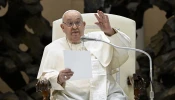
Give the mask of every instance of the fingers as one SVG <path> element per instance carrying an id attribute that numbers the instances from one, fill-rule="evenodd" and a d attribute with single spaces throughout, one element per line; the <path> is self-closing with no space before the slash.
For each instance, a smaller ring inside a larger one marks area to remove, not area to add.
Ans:
<path id="1" fill-rule="evenodd" d="M 98 23 L 102 22 L 101 18 L 96 14 L 95 15 L 96 19 L 97 17 Z"/>
<path id="2" fill-rule="evenodd" d="M 61 73 L 60 76 L 63 80 L 67 80 L 70 79 L 70 78 L 73 74 L 73 72 L 68 72 L 66 73 Z"/>
<path id="3" fill-rule="evenodd" d="M 96 19 L 97 17 L 98 22 L 94 23 L 98 25 L 109 22 L 108 16 L 103 13 L 103 12 L 98 10 L 97 13 L 98 14 L 95 14 Z"/>
<path id="4" fill-rule="evenodd" d="M 73 71 L 72 73 L 71 69 L 66 69 L 61 71 L 60 72 L 60 76 L 67 76 L 68 77 L 73 75 Z"/>
<path id="5" fill-rule="evenodd" d="M 71 72 L 72 72 L 71 69 L 65 68 L 67 69 L 60 71 L 64 73 Z"/>
<path id="6" fill-rule="evenodd" d="M 97 10 L 97 12 L 100 17 L 100 18 L 104 19 L 105 18 L 105 14 L 101 11 Z"/>
<path id="7" fill-rule="evenodd" d="M 61 71 L 60 72 L 57 79 L 59 83 L 63 83 L 67 80 L 68 80 L 72 77 L 73 73 L 70 69 L 66 69 Z"/>
<path id="8" fill-rule="evenodd" d="M 102 12 L 98 10 L 97 11 L 98 14 L 95 14 L 95 16 L 100 24 L 101 23 L 103 22 L 104 15 L 103 17 L 104 13 L 103 15 Z"/>
<path id="9" fill-rule="evenodd" d="M 108 15 L 105 15 L 105 19 L 107 20 L 104 21 L 109 22 L 109 20 Z"/>

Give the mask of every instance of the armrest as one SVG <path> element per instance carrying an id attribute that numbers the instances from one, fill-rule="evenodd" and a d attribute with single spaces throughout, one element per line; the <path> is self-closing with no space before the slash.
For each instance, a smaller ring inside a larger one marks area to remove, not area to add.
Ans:
<path id="1" fill-rule="evenodd" d="M 128 85 L 132 85 L 134 88 L 134 97 L 135 95 L 134 99 L 136 100 L 140 100 L 140 98 L 143 94 L 144 90 L 145 92 L 146 87 L 146 83 L 142 77 L 138 74 L 137 73 L 132 75 L 134 76 L 132 77 L 128 77 L 127 79 L 127 83 Z"/>
<path id="2" fill-rule="evenodd" d="M 37 92 L 41 92 L 43 97 L 43 100 L 49 100 L 48 97 L 49 99 L 51 85 L 49 81 L 45 79 L 41 79 L 43 80 L 38 80 L 38 82 L 36 84 L 36 90 Z"/>

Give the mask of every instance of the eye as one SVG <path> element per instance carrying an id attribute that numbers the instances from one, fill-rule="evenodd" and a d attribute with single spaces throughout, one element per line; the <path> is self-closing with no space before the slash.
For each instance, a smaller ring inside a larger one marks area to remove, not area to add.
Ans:
<path id="1" fill-rule="evenodd" d="M 76 25 L 80 25 L 81 22 L 80 21 L 76 21 L 75 23 Z"/>
<path id="2" fill-rule="evenodd" d="M 68 25 L 71 26 L 73 25 L 73 22 L 68 22 Z"/>

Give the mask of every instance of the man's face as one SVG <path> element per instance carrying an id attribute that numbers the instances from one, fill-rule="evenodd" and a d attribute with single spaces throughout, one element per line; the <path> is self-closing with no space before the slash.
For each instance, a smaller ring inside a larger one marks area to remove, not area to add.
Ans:
<path id="1" fill-rule="evenodd" d="M 69 13 L 68 11 L 65 15 L 63 19 L 63 24 L 62 22 L 61 27 L 63 31 L 66 35 L 66 37 L 70 42 L 75 44 L 80 43 L 80 39 L 83 34 L 84 36 L 85 22 L 82 21 L 82 17 L 81 17 L 80 13 L 79 13 L 75 11 L 70 11 Z"/>

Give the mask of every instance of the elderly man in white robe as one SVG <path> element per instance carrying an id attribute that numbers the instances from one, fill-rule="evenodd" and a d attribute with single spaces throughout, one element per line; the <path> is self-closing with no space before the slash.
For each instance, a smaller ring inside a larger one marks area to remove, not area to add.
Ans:
<path id="1" fill-rule="evenodd" d="M 86 23 L 84 22 L 80 12 L 73 10 L 68 10 L 63 14 L 61 27 L 66 36 L 66 37 L 61 38 L 54 41 L 45 47 L 40 67 L 38 74 L 37 79 L 44 78 L 50 81 L 51 85 L 50 98 L 52 100 L 127 100 L 127 97 L 123 91 L 120 87 L 116 82 L 112 75 L 117 72 L 116 68 L 121 66 L 128 58 L 128 51 L 115 48 L 105 43 L 95 41 L 91 41 L 82 43 L 80 39 L 83 35 L 90 37 L 101 39 L 112 43 L 116 45 L 126 47 L 130 46 L 130 39 L 127 35 L 120 31 L 111 27 L 107 14 L 106 16 L 102 11 L 98 11 L 95 15 L 97 19 L 96 25 L 100 26 L 101 31 L 84 34 L 85 27 Z M 91 53 L 92 71 L 92 77 L 91 79 L 68 81 L 74 73 L 71 69 L 64 69 L 64 62 L 63 51 L 65 50 L 86 50 Z"/>

